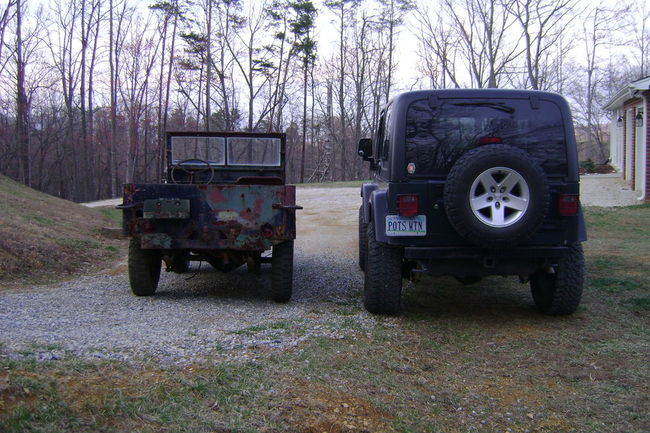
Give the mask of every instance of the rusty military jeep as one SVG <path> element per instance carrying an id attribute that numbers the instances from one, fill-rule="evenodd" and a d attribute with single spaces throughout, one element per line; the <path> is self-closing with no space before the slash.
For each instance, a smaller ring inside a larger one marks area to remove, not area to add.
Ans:
<path id="1" fill-rule="evenodd" d="M 167 137 L 167 163 L 165 179 L 159 184 L 125 184 L 123 203 L 117 207 L 123 210 L 123 232 L 130 237 L 128 265 L 130 285 L 135 296 L 152 296 L 156 291 L 163 261 L 168 272 L 187 273 L 190 261 L 205 261 L 221 272 L 230 272 L 247 263 L 250 272 L 259 272 L 263 263 L 271 263 L 271 298 L 278 302 L 288 302 L 292 293 L 293 263 L 293 244 L 296 234 L 295 211 L 302 208 L 295 205 L 295 186 L 285 184 L 285 134 L 189 132 L 168 132 Z M 270 257 L 262 255 L 269 250 L 273 250 Z"/>

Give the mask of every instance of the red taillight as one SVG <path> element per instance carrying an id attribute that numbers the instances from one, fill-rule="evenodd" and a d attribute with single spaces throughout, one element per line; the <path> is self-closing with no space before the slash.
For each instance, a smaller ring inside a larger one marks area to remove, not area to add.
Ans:
<path id="1" fill-rule="evenodd" d="M 501 144 L 503 141 L 501 137 L 481 137 L 479 140 L 479 144 Z"/>
<path id="2" fill-rule="evenodd" d="M 577 215 L 579 207 L 579 198 L 577 194 L 561 194 L 559 197 L 559 204 L 558 202 L 559 214 L 562 216 L 573 216 Z"/>
<path id="3" fill-rule="evenodd" d="M 406 194 L 402 195 L 398 195 L 398 211 L 400 215 L 409 217 L 417 215 L 419 211 L 419 199 L 418 195 L 410 194 Z"/>

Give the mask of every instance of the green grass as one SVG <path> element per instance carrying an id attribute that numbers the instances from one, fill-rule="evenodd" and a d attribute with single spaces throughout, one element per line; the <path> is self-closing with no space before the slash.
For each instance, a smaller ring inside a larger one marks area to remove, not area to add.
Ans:
<path id="1" fill-rule="evenodd" d="M 122 223 L 122 211 L 111 206 L 109 207 L 103 207 L 97 208 L 98 211 L 109 219 L 116 223 L 116 224 L 121 225 Z"/>

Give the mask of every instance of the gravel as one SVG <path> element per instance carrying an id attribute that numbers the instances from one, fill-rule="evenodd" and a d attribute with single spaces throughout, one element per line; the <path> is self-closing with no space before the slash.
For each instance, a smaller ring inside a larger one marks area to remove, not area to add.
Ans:
<path id="1" fill-rule="evenodd" d="M 90 358 L 123 360 L 136 362 L 148 359 L 173 364 L 184 364 L 198 361 L 251 360 L 261 351 L 286 349 L 316 336 L 339 338 L 372 328 L 377 321 L 361 308 L 362 275 L 357 266 L 357 211 L 360 200 L 358 188 L 300 188 L 297 202 L 306 208 L 298 213 L 298 236 L 296 242 L 293 299 L 287 304 L 276 304 L 269 300 L 270 282 L 270 266 L 264 265 L 261 275 L 248 274 L 243 268 L 228 274 L 220 274 L 206 264 L 193 264 L 188 274 L 163 273 L 157 293 L 154 297 L 136 297 L 130 292 L 125 264 L 105 274 L 90 276 L 56 285 L 0 292 L 0 356 L 14 358 L 31 358 L 43 361 L 60 359 L 72 355 Z M 612 176 L 583 177 L 582 202 L 586 205 L 622 205 L 621 180 Z"/>
<path id="2" fill-rule="evenodd" d="M 229 274 L 216 273 L 208 264 L 193 263 L 187 274 L 163 273 L 155 297 L 136 297 L 131 293 L 124 264 L 103 275 L 86 276 L 77 280 L 53 285 L 0 292 L 0 356 L 15 358 L 33 358 L 43 361 L 63 358 L 70 355 L 92 358 L 132 361 L 152 360 L 175 364 L 182 364 L 205 360 L 253 359 L 262 350 L 286 349 L 315 336 L 338 338 L 373 326 L 376 320 L 362 310 L 360 303 L 363 280 L 356 261 L 356 210 L 359 201 L 358 188 L 320 190 L 310 189 L 299 190 L 298 202 L 306 208 L 299 216 L 294 264 L 294 296 L 288 304 L 277 304 L 269 300 L 270 284 L 270 265 L 263 265 L 261 275 L 249 274 L 244 267 Z M 342 325 L 343 321 L 353 319 L 358 325 L 355 329 Z"/>

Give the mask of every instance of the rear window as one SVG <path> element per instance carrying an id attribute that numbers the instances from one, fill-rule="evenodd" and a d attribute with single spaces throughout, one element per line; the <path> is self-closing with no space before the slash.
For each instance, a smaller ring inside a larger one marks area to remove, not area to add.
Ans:
<path id="1" fill-rule="evenodd" d="M 440 99 L 435 107 L 431 107 L 426 99 L 412 103 L 407 111 L 405 147 L 406 151 L 406 162 L 414 162 L 417 167 L 416 175 L 445 175 L 462 154 L 482 144 L 501 143 L 514 146 L 525 150 L 542 165 L 547 174 L 565 174 L 567 169 L 566 141 L 561 112 L 555 104 L 543 100 L 539 102 L 539 109 L 533 110 L 528 99 L 512 100 Z"/>

